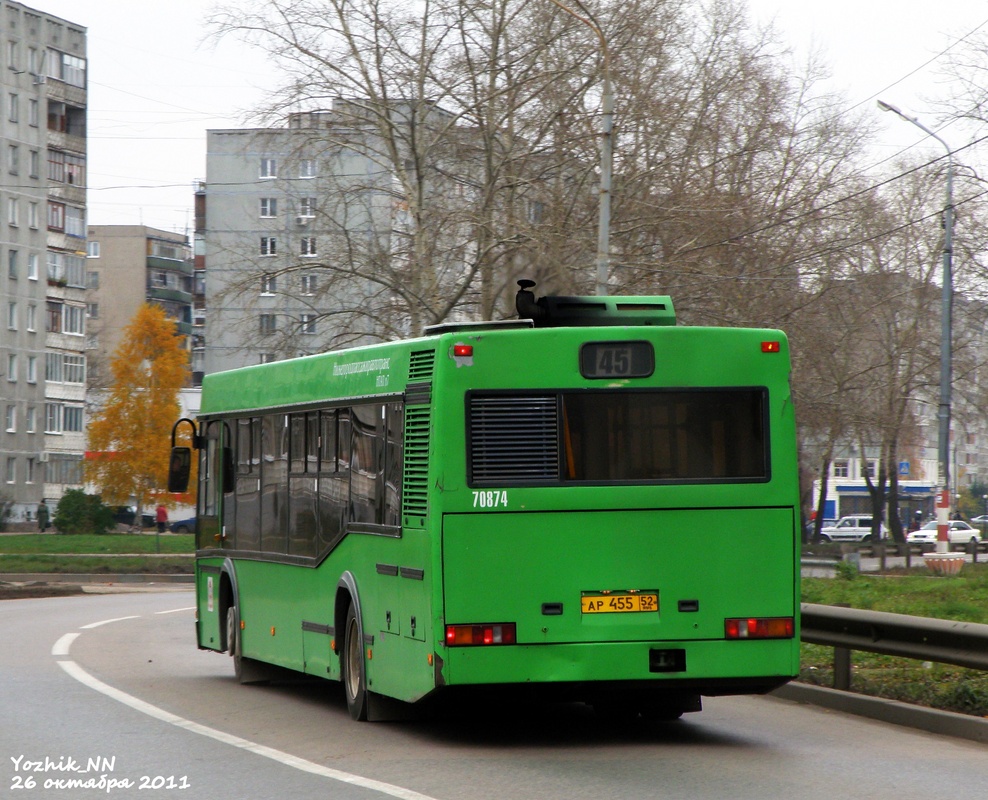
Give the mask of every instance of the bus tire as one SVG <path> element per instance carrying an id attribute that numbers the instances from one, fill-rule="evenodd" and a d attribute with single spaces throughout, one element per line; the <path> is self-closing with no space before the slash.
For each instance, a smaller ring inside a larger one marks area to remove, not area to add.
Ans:
<path id="1" fill-rule="evenodd" d="M 349 713 L 354 720 L 363 721 L 367 719 L 367 700 L 366 675 L 362 632 L 354 604 L 351 601 L 347 612 L 343 648 L 341 660 L 341 675 Z"/>
<path id="2" fill-rule="evenodd" d="M 238 681 L 242 681 L 243 667 L 242 660 L 241 639 L 239 625 L 239 618 L 235 605 L 230 605 L 227 610 L 226 619 L 226 636 L 227 652 L 233 660 L 234 669 L 234 673 Z"/>

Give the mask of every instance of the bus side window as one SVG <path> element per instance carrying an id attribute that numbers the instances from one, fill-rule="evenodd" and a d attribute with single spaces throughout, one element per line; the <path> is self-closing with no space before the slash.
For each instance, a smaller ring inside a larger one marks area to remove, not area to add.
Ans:
<path id="1" fill-rule="evenodd" d="M 352 435 L 351 494 L 352 522 L 376 523 L 380 522 L 378 498 L 378 479 L 381 473 L 381 460 L 383 424 L 382 415 L 383 407 L 379 405 L 359 405 L 352 408 Z"/>
<path id="2" fill-rule="evenodd" d="M 403 406 L 400 402 L 387 405 L 384 475 L 383 498 L 384 515 L 382 522 L 387 525 L 397 526 L 401 524 L 401 497 L 403 454 Z"/>
<path id="3" fill-rule="evenodd" d="M 343 535 L 348 517 L 349 493 L 349 419 L 345 408 L 320 412 L 320 447 L 318 492 L 319 550 L 323 551 L 336 544 Z"/>

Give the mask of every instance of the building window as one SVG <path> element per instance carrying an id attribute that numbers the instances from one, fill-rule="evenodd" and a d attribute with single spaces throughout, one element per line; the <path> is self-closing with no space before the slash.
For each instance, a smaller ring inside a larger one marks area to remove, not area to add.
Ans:
<path id="1" fill-rule="evenodd" d="M 87 241 L 87 258 L 91 258 L 96 259 L 100 258 L 100 241 Z M 97 286 L 92 288 L 98 288 Z"/>
<path id="2" fill-rule="evenodd" d="M 860 477 L 863 478 L 867 477 L 872 479 L 875 475 L 875 463 L 870 460 L 863 460 L 861 463 L 861 468 Z"/>
<path id="3" fill-rule="evenodd" d="M 37 356 L 33 355 L 27 356 L 26 371 L 26 379 L 28 383 L 37 383 Z"/>
<path id="4" fill-rule="evenodd" d="M 64 311 L 62 332 L 67 334 L 80 335 L 84 335 L 85 331 L 85 307 L 66 304 L 63 307 Z"/>
<path id="5" fill-rule="evenodd" d="M 65 205 L 49 201 L 48 206 L 48 229 L 59 231 L 64 231 L 65 225 Z"/>
<path id="6" fill-rule="evenodd" d="M 316 206 L 316 197 L 301 197 L 299 203 L 299 216 L 306 218 L 311 218 L 315 216 Z"/>
<path id="7" fill-rule="evenodd" d="M 77 406 L 73 405 L 65 405 L 63 408 L 63 421 L 62 428 L 63 432 L 83 432 L 83 408 L 81 405 Z"/>
<path id="8" fill-rule="evenodd" d="M 26 314 L 26 330 L 33 333 L 36 329 L 36 317 L 37 307 L 34 303 L 27 305 Z"/>
<path id="9" fill-rule="evenodd" d="M 27 276 L 29 280 L 38 280 L 38 268 L 39 258 L 37 253 L 29 253 L 27 257 Z"/>
<path id="10" fill-rule="evenodd" d="M 61 414 L 62 406 L 56 403 L 46 403 L 46 413 L 45 432 L 54 434 L 62 432 L 62 418 Z"/>
<path id="11" fill-rule="evenodd" d="M 833 465 L 833 476 L 839 478 L 847 478 L 849 475 L 848 461 L 844 460 L 835 461 Z"/>
<path id="12" fill-rule="evenodd" d="M 17 280 L 19 271 L 18 266 L 18 250 L 14 249 L 10 249 L 8 252 L 8 277 L 13 280 Z"/>
<path id="13" fill-rule="evenodd" d="M 86 369 L 86 358 L 82 355 L 76 355 L 64 354 L 62 357 L 64 367 L 63 376 L 65 383 L 78 384 L 84 384 L 86 379 L 85 375 Z"/>
<path id="14" fill-rule="evenodd" d="M 277 251 L 276 241 L 276 237 L 260 237 L 260 256 L 275 256 Z"/>
<path id="15" fill-rule="evenodd" d="M 260 161 L 260 178 L 264 179 L 268 179 L 277 177 L 276 160 L 272 158 L 262 158 Z"/>
<path id="16" fill-rule="evenodd" d="M 300 319 L 300 328 L 302 333 L 311 335 L 316 333 L 316 314 L 301 314 Z"/>
<path id="17" fill-rule="evenodd" d="M 263 335 L 269 335 L 274 334 L 277 330 L 277 322 L 275 314 L 261 314 L 259 318 L 260 328 L 260 333 Z"/>
<path id="18" fill-rule="evenodd" d="M 62 324 L 62 303 L 54 301 L 48 301 L 46 305 L 46 331 L 53 333 L 60 333 Z"/>
<path id="19" fill-rule="evenodd" d="M 100 288 L 100 272 L 95 270 L 90 270 L 86 272 L 86 288 L 92 290 L 96 290 Z"/>
<path id="20" fill-rule="evenodd" d="M 8 301 L 8 313 L 7 326 L 9 330 L 17 330 L 17 319 L 18 315 L 17 310 L 17 301 Z"/>
<path id="21" fill-rule="evenodd" d="M 11 433 L 16 431 L 16 406 L 12 405 L 7 405 L 5 415 L 5 424 L 7 432 Z"/>
<path id="22" fill-rule="evenodd" d="M 39 103 L 37 99 L 31 98 L 29 100 L 29 119 L 28 124 L 32 127 L 38 127 L 40 118 L 39 113 Z M 33 177 L 37 176 L 37 172 L 32 172 Z"/>
<path id="23" fill-rule="evenodd" d="M 8 97 L 8 117 L 10 121 L 15 123 L 19 121 L 19 96 L 15 93 L 10 93 Z"/>
<path id="24" fill-rule="evenodd" d="M 262 277 L 262 282 L 261 293 L 265 295 L 271 295 L 275 293 L 277 288 L 277 276 L 273 274 L 267 274 Z"/>
<path id="25" fill-rule="evenodd" d="M 87 303 L 86 308 L 86 312 L 87 318 L 92 319 L 99 319 L 99 303 Z"/>
<path id="26" fill-rule="evenodd" d="M 26 411 L 25 428 L 26 432 L 30 433 L 34 433 L 36 429 L 36 408 L 33 406 L 29 406 Z"/>
<path id="27" fill-rule="evenodd" d="M 8 382 L 17 382 L 17 354 L 8 354 L 7 365 L 7 378 Z"/>
<path id="28" fill-rule="evenodd" d="M 84 209 L 72 206 L 66 206 L 65 211 L 65 234 L 80 238 L 85 238 L 86 234 L 85 212 Z"/>
<path id="29" fill-rule="evenodd" d="M 260 198 L 260 218 L 273 218 L 277 216 L 277 198 Z"/>
<path id="30" fill-rule="evenodd" d="M 8 198 L 8 224 L 15 227 L 19 225 L 19 204 L 17 198 Z"/>
<path id="31" fill-rule="evenodd" d="M 5 478 L 6 483 L 11 484 L 15 483 L 16 479 L 16 457 L 9 457 L 6 459 Z"/>
<path id="32" fill-rule="evenodd" d="M 19 145 L 8 145 L 7 154 L 7 161 L 8 171 L 12 174 L 18 174 L 19 170 Z"/>
<path id="33" fill-rule="evenodd" d="M 18 70 L 19 66 L 18 49 L 18 42 L 11 40 L 8 43 L 8 67 L 12 70 Z"/>
<path id="34" fill-rule="evenodd" d="M 302 159 L 299 163 L 299 178 L 315 178 L 317 173 L 316 168 L 316 161 L 313 159 Z"/>
<path id="35" fill-rule="evenodd" d="M 316 275 L 312 273 L 306 273 L 301 275 L 301 292 L 303 296 L 311 296 L 315 294 L 317 283 Z"/>
<path id="36" fill-rule="evenodd" d="M 272 363 L 277 360 L 277 355 L 274 353 L 261 353 L 260 356 L 260 364 Z"/>
<path id="37" fill-rule="evenodd" d="M 29 201 L 28 206 L 28 223 L 30 228 L 37 229 L 39 225 L 38 203 L 33 201 Z"/>
<path id="38" fill-rule="evenodd" d="M 32 485 L 35 481 L 36 469 L 36 460 L 32 457 L 28 457 L 26 461 L 25 482 Z"/>
<path id="39" fill-rule="evenodd" d="M 312 257 L 317 255 L 316 237 L 302 237 L 300 245 L 300 255 Z"/>

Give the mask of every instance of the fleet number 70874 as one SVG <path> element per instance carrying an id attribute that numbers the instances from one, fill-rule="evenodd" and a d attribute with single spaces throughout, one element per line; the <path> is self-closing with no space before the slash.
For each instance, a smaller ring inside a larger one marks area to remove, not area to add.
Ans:
<path id="1" fill-rule="evenodd" d="M 487 508 L 508 507 L 508 498 L 507 491 L 503 490 L 475 490 L 473 493 L 473 508 Z"/>

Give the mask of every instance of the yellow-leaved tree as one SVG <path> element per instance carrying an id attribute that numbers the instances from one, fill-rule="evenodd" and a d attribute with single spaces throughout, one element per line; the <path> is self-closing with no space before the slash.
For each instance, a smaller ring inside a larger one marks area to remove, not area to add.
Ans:
<path id="1" fill-rule="evenodd" d="M 183 348 L 174 320 L 169 319 L 161 307 L 144 303 L 125 329 L 123 338 L 110 363 L 112 383 L 101 407 L 92 415 L 88 429 L 88 452 L 85 467 L 86 480 L 98 487 L 104 502 L 110 504 L 126 504 L 134 497 L 138 515 L 153 503 L 162 502 L 168 507 L 180 499 L 166 493 L 172 426 L 180 416 L 179 391 L 186 383 L 189 369 L 188 353 Z"/>

